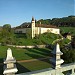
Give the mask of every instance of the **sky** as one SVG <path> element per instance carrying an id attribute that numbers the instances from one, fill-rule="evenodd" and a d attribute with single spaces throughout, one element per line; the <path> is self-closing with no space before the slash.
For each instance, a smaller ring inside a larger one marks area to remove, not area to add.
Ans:
<path id="1" fill-rule="evenodd" d="M 3 26 L 5 24 L 9 24 L 13 27 L 18 26 L 25 22 L 31 22 L 32 16 L 37 20 L 42 19 L 46 19 L 59 18 L 66 17 L 71 15 L 75 15 L 75 11 L 74 13 L 75 8 L 73 7 L 75 7 L 74 2 L 75 4 L 75 0 L 0 0 L 0 26 Z"/>

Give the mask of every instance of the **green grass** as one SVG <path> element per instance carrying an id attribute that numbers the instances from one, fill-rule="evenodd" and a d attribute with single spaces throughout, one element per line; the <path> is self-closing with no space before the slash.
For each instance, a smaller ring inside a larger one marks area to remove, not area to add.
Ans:
<path id="1" fill-rule="evenodd" d="M 17 60 L 24 60 L 33 59 L 42 58 L 50 56 L 51 52 L 51 50 L 47 48 L 41 48 L 27 49 L 22 49 L 10 47 L 12 49 L 13 55 L 16 59 Z M 38 70 L 51 67 L 49 60 L 50 59 L 46 59 L 42 60 L 39 60 L 27 62 L 20 63 L 22 62 L 17 63 L 17 67 L 19 71 L 18 72 L 18 73 L 22 73 L 31 71 Z M 0 46 L 0 63 L 3 63 L 3 59 L 6 58 L 6 52 L 8 48 L 7 46 Z M 2 75 L 3 71 L 3 65 L 0 65 L 0 75 Z M 2 67 L 2 68 L 1 69 L 1 67 Z"/>
<path id="2" fill-rule="evenodd" d="M 42 61 L 39 60 L 30 62 L 21 63 L 17 63 L 18 71 L 19 69 L 18 73 L 30 72 L 31 71 L 39 70 L 47 68 L 50 68 L 51 66 L 49 59 L 46 59 Z"/>
<path id="3" fill-rule="evenodd" d="M 61 36 L 56 34 L 50 33 L 43 33 L 45 34 L 36 35 L 34 39 L 28 38 L 27 39 L 26 34 L 14 34 L 9 37 L 9 35 L 7 38 L 3 37 L 0 37 L 1 46 L 2 45 L 10 44 L 17 45 L 37 45 L 48 44 L 52 44 L 53 41 L 57 39 L 61 38 Z"/>
<path id="4" fill-rule="evenodd" d="M 36 58 L 34 59 L 39 58 L 50 56 L 50 54 L 51 50 L 47 48 L 42 48 L 41 50 L 41 48 L 27 49 L 23 49 L 10 47 L 12 49 L 13 55 L 16 59 L 17 60 L 23 60 L 32 59 Z M 2 59 L 6 57 L 6 52 L 9 47 L 3 46 L 0 46 L 0 59 Z"/>
<path id="5" fill-rule="evenodd" d="M 22 37 L 24 35 L 26 34 L 22 34 L 22 35 L 21 37 L 21 34 L 14 34 L 17 36 L 16 39 L 16 45 L 35 45 L 46 44 L 50 44 L 55 40 L 61 37 L 60 36 L 60 35 L 55 34 L 51 33 L 45 33 L 37 36 L 33 39 L 30 38 L 30 39 Z"/>
<path id="6" fill-rule="evenodd" d="M 18 63 L 16 63 L 17 69 L 18 67 L 18 73 L 17 71 L 18 75 L 20 73 L 24 73 L 33 71 L 40 70 L 48 68 L 52 67 L 51 66 L 49 59 L 45 59 L 45 60 L 40 61 L 42 60 L 40 60 L 28 62 Z M 3 66 L 5 65 L 0 65 L 0 75 L 3 75 Z"/>
<path id="7" fill-rule="evenodd" d="M 63 33 L 67 32 L 71 32 L 74 36 L 75 34 L 75 27 L 59 27 L 62 31 Z"/>

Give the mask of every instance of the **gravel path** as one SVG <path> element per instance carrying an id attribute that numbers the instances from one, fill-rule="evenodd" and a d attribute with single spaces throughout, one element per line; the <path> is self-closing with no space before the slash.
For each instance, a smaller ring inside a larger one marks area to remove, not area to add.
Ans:
<path id="1" fill-rule="evenodd" d="M 17 61 L 18 63 L 23 62 L 30 62 L 40 60 L 50 59 L 52 57 L 44 57 L 46 58 L 41 58 L 35 59 L 23 60 Z M 0 63 L 0 65 L 3 65 L 5 63 Z"/>
<path id="2" fill-rule="evenodd" d="M 34 59 L 24 60 L 16 61 L 19 62 L 30 62 L 40 60 L 50 59 L 50 57 L 45 57 L 47 58 L 42 58 Z"/>

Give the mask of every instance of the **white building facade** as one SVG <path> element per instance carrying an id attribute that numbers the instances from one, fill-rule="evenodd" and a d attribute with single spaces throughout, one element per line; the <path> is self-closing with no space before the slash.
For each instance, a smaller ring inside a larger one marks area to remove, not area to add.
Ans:
<path id="1" fill-rule="evenodd" d="M 54 26 L 50 25 L 37 24 L 35 22 L 34 18 L 32 16 L 32 20 L 30 25 L 28 25 L 24 28 L 17 28 L 15 29 L 15 33 L 26 33 L 30 31 L 31 33 L 31 37 L 34 38 L 36 34 L 37 35 L 42 34 L 48 32 L 56 34 L 60 34 L 60 29 Z"/>

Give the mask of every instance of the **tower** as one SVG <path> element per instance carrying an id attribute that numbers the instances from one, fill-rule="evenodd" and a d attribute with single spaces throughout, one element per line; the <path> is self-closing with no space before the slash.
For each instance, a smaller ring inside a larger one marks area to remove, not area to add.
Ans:
<path id="1" fill-rule="evenodd" d="M 35 36 L 35 22 L 34 17 L 32 17 L 31 26 L 31 34 L 32 40 Z"/>

